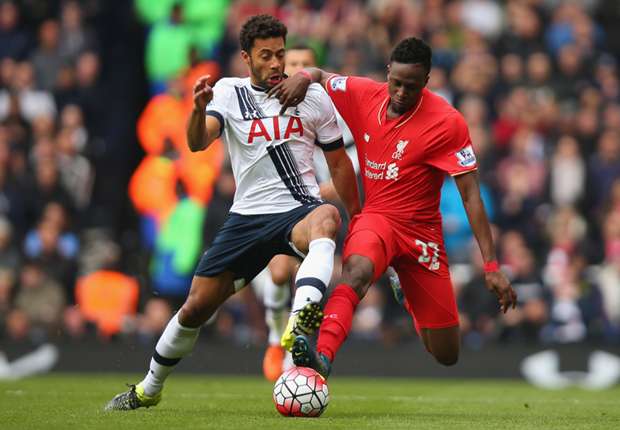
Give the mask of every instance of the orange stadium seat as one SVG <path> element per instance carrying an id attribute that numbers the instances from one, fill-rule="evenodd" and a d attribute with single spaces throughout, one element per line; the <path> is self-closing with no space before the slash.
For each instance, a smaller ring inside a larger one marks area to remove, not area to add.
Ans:
<path id="1" fill-rule="evenodd" d="M 154 156 L 147 156 L 142 161 L 132 176 L 128 188 L 130 198 L 135 208 L 142 214 L 151 215 L 160 223 L 169 215 L 176 205 L 178 201 L 176 193 L 176 174 L 173 162 L 166 158 Z"/>
<path id="2" fill-rule="evenodd" d="M 133 278 L 118 272 L 101 270 L 80 278 L 77 283 L 75 292 L 77 304 L 84 318 L 96 324 L 100 333 L 106 337 L 116 334 L 121 330 L 123 318 L 128 315 L 132 315 L 136 313 L 139 295 L 139 286 L 137 281 Z"/>

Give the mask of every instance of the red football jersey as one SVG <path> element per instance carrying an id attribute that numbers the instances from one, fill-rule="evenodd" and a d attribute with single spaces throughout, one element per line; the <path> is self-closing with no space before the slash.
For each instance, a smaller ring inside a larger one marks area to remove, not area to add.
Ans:
<path id="1" fill-rule="evenodd" d="M 365 202 L 363 212 L 367 213 L 378 212 L 398 222 L 436 223 L 441 221 L 439 206 L 443 181 L 446 174 L 454 176 L 477 169 L 477 165 L 467 126 L 462 115 L 441 97 L 424 88 L 418 105 L 397 119 L 388 119 L 386 113 L 389 100 L 387 83 L 380 83 L 367 78 L 334 76 L 326 82 L 326 90 L 351 130 L 355 140 L 360 165 L 364 178 Z"/>

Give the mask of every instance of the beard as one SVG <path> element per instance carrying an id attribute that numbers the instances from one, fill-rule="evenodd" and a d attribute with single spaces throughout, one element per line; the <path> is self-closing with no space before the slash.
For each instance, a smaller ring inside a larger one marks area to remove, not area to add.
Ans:
<path id="1" fill-rule="evenodd" d="M 251 58 L 249 60 L 250 76 L 254 85 L 261 88 L 265 90 L 269 90 L 276 85 L 269 82 L 269 77 L 275 72 L 271 71 L 265 72 L 267 76 L 262 76 L 262 71 L 255 66 Z M 280 75 L 284 78 L 284 74 L 283 71 L 280 71 Z"/>
<path id="2" fill-rule="evenodd" d="M 271 88 L 267 80 L 267 77 L 261 77 L 261 71 L 255 67 L 250 57 L 249 64 L 250 74 L 252 81 L 254 85 L 262 88 L 267 90 Z"/>

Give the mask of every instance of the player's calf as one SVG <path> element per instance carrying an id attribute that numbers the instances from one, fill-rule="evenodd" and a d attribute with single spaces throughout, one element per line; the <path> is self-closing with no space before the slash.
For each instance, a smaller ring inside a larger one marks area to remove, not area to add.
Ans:
<path id="1" fill-rule="evenodd" d="M 352 255 L 347 258 L 344 264 L 342 272 L 342 284 L 348 285 L 357 295 L 359 299 L 363 298 L 367 292 L 372 282 L 374 274 L 374 266 L 371 260 L 366 257 L 359 255 Z"/>
<path id="2" fill-rule="evenodd" d="M 439 363 L 445 366 L 453 366 L 458 362 L 460 346 L 459 327 L 455 326 L 456 327 L 451 327 L 436 329 L 422 328 L 420 332 L 421 335 L 426 348 L 436 360 Z"/>

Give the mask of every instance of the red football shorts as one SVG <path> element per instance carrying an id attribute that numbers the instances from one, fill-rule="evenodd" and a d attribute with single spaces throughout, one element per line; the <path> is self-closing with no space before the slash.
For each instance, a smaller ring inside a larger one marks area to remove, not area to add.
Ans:
<path id="1" fill-rule="evenodd" d="M 379 214 L 362 213 L 353 218 L 344 244 L 343 258 L 345 262 L 353 254 L 369 258 L 374 264 L 374 282 L 378 279 L 390 264 L 397 271 L 407 303 L 406 307 L 420 328 L 445 328 L 459 325 L 458 315 L 440 224 L 398 224 Z"/>

